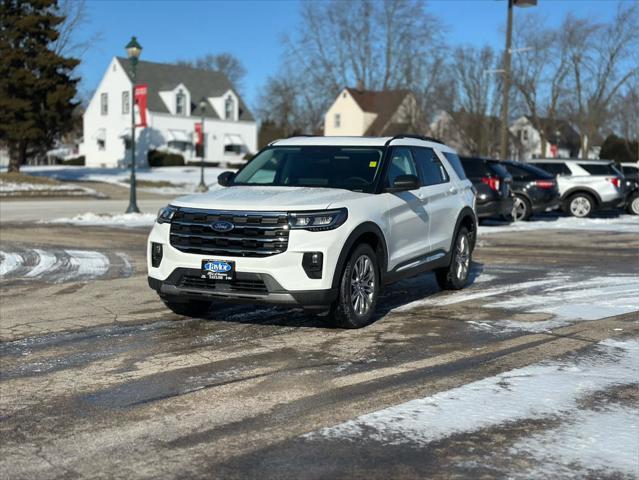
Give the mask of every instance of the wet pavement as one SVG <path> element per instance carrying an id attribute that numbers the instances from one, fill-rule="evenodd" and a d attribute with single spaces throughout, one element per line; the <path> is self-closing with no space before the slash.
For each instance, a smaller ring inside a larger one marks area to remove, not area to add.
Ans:
<path id="1" fill-rule="evenodd" d="M 638 448 L 632 437 L 618 448 L 629 455 L 598 461 L 596 437 L 581 450 L 595 461 L 583 463 L 574 455 L 553 456 L 521 445 L 543 443 L 551 435 L 580 437 L 567 427 L 575 423 L 630 429 L 639 412 L 636 384 L 624 377 L 576 395 L 573 406 L 541 415 L 513 415 L 478 424 L 445 423 L 446 417 L 419 405 L 443 407 L 452 398 L 465 397 L 469 388 L 478 395 L 476 408 L 461 403 L 458 409 L 460 420 L 492 415 L 488 407 L 495 400 L 485 393 L 510 385 L 523 369 L 554 368 L 562 372 L 577 369 L 592 380 L 602 365 L 614 372 L 636 364 L 631 342 L 639 338 L 638 237 L 625 231 L 506 231 L 481 235 L 474 259 L 471 286 L 459 292 L 439 292 L 431 274 L 404 281 L 385 290 L 375 324 L 358 331 L 331 329 L 321 319 L 301 311 L 269 307 L 216 305 L 205 319 L 187 319 L 169 312 L 147 286 L 144 263 L 145 230 L 3 224 L 0 230 L 2 252 L 24 252 L 25 262 L 19 278 L 6 276 L 0 284 L 0 478 L 544 478 L 554 477 L 631 478 L 638 474 L 622 462 Z M 107 273 L 97 278 L 26 276 L 33 262 L 31 251 L 58 252 L 92 250 L 110 260 Z M 379 423 L 366 423 L 366 430 L 331 436 L 325 432 L 372 413 L 381 418 L 394 406 L 396 416 L 421 432 L 440 428 L 441 435 L 416 437 L 401 429 L 388 437 Z M 527 393 L 513 398 L 540 411 L 532 400 L 557 397 Z M 130 271 L 116 260 L 126 257 Z"/>

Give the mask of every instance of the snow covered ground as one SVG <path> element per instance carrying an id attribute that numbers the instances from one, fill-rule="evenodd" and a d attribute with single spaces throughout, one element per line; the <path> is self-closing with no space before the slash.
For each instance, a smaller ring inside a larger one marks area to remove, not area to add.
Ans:
<path id="1" fill-rule="evenodd" d="M 536 217 L 529 221 L 524 222 L 508 223 L 487 220 L 480 226 L 478 231 L 480 235 L 509 232 L 521 232 L 545 229 L 558 230 L 582 230 L 639 233 L 639 216 L 626 214 L 619 215 L 618 217 L 604 218 L 581 218 L 559 216 L 555 214 Z"/>
<path id="2" fill-rule="evenodd" d="M 67 224 L 83 226 L 104 226 L 127 227 L 151 227 L 155 220 L 157 214 L 143 213 L 107 214 L 84 213 L 73 217 L 63 218 L 59 218 L 48 221 L 44 221 L 40 223 L 52 223 Z"/>
<path id="3" fill-rule="evenodd" d="M 12 249 L 4 247 L 0 252 L 0 280 L 30 280 L 37 279 L 52 283 L 59 283 L 69 281 L 90 280 L 103 277 L 113 270 L 118 270 L 118 276 L 129 276 L 132 272 L 132 267 L 128 256 L 120 251 L 110 255 L 94 250 L 42 248 L 31 248 Z"/>
<path id="4" fill-rule="evenodd" d="M 638 473 L 637 460 L 639 453 L 639 411 L 631 405 L 613 402 L 588 407 L 589 399 L 596 395 L 605 396 L 614 388 L 635 388 L 637 384 L 637 366 L 639 362 L 639 340 L 622 341 L 606 340 L 589 349 L 586 354 L 555 361 L 547 361 L 514 370 L 361 416 L 338 425 L 307 434 L 307 440 L 347 440 L 358 443 L 409 444 L 424 447 L 455 435 L 511 425 L 530 420 L 549 421 L 548 426 L 520 438 L 505 452 L 492 452 L 492 457 L 483 459 L 487 466 L 500 470 L 505 464 L 509 471 L 501 473 L 510 478 L 583 478 L 586 474 L 604 475 L 608 478 L 632 478 Z"/>
<path id="5" fill-rule="evenodd" d="M 48 177 L 63 181 L 90 181 L 110 183 L 128 187 L 130 169 L 116 168 L 93 168 L 77 166 L 28 166 L 21 168 L 22 172 L 31 175 Z M 187 167 L 161 167 L 140 169 L 135 172 L 138 180 L 150 182 L 168 182 L 172 185 L 138 187 L 142 190 L 159 194 L 176 195 L 194 192 L 200 180 L 200 168 L 195 166 Z M 212 167 L 205 167 L 205 182 L 210 186 L 217 186 L 217 176 L 227 169 Z"/>
<path id="6" fill-rule="evenodd" d="M 66 196 L 92 196 L 97 197 L 101 195 L 93 189 L 82 186 L 70 184 L 52 184 L 24 183 L 10 182 L 0 179 L 0 197 L 7 197 L 36 195 L 40 196 L 45 195 L 49 195 L 53 196 L 63 194 Z"/>

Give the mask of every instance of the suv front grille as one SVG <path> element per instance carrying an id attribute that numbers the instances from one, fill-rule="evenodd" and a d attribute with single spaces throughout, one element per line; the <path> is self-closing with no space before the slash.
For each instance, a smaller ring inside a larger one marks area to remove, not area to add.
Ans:
<path id="1" fill-rule="evenodd" d="M 184 288 L 189 288 L 203 290 L 215 290 L 221 287 L 223 290 L 227 290 L 250 293 L 268 294 L 268 290 L 264 282 L 260 279 L 236 279 L 229 282 L 218 281 L 193 275 L 183 275 L 179 282 L 178 286 Z"/>
<path id="2" fill-rule="evenodd" d="M 198 209 L 180 209 L 175 213 L 171 222 L 170 233 L 170 244 L 181 252 L 217 256 L 248 257 L 265 257 L 281 253 L 287 250 L 289 234 L 288 217 L 286 213 L 276 212 L 227 212 Z M 234 228 L 227 232 L 218 232 L 211 229 L 212 224 L 219 221 L 225 221 L 233 224 Z"/>

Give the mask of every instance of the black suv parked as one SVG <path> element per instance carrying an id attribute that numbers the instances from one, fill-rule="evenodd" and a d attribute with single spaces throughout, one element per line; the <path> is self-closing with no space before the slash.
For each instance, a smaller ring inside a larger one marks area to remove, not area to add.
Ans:
<path id="1" fill-rule="evenodd" d="M 538 213 L 553 210 L 559 207 L 560 203 L 560 195 L 554 175 L 539 168 L 534 166 L 518 162 L 510 161 L 505 161 L 501 163 L 513 177 L 512 188 L 514 195 L 514 205 L 512 213 L 513 219 L 516 221 L 528 220 L 534 213 Z"/>
<path id="2" fill-rule="evenodd" d="M 462 165 L 468 179 L 472 181 L 477 190 L 476 201 L 476 212 L 478 218 L 503 217 L 510 217 L 513 207 L 513 198 L 511 190 L 512 176 L 498 161 L 475 157 L 460 157 Z"/>

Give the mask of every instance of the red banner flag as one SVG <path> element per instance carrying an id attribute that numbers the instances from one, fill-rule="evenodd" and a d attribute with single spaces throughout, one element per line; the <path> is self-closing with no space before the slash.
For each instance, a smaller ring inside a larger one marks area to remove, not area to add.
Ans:
<path id="1" fill-rule="evenodd" d="M 139 123 L 136 124 L 136 126 L 141 127 L 147 127 L 147 100 L 148 84 L 142 84 L 140 85 L 136 85 L 134 90 L 135 102 L 139 112 Z"/>
<path id="2" fill-rule="evenodd" d="M 196 122 L 195 125 L 196 141 L 196 145 L 202 145 L 203 143 L 203 138 L 202 123 L 200 122 Z"/>

